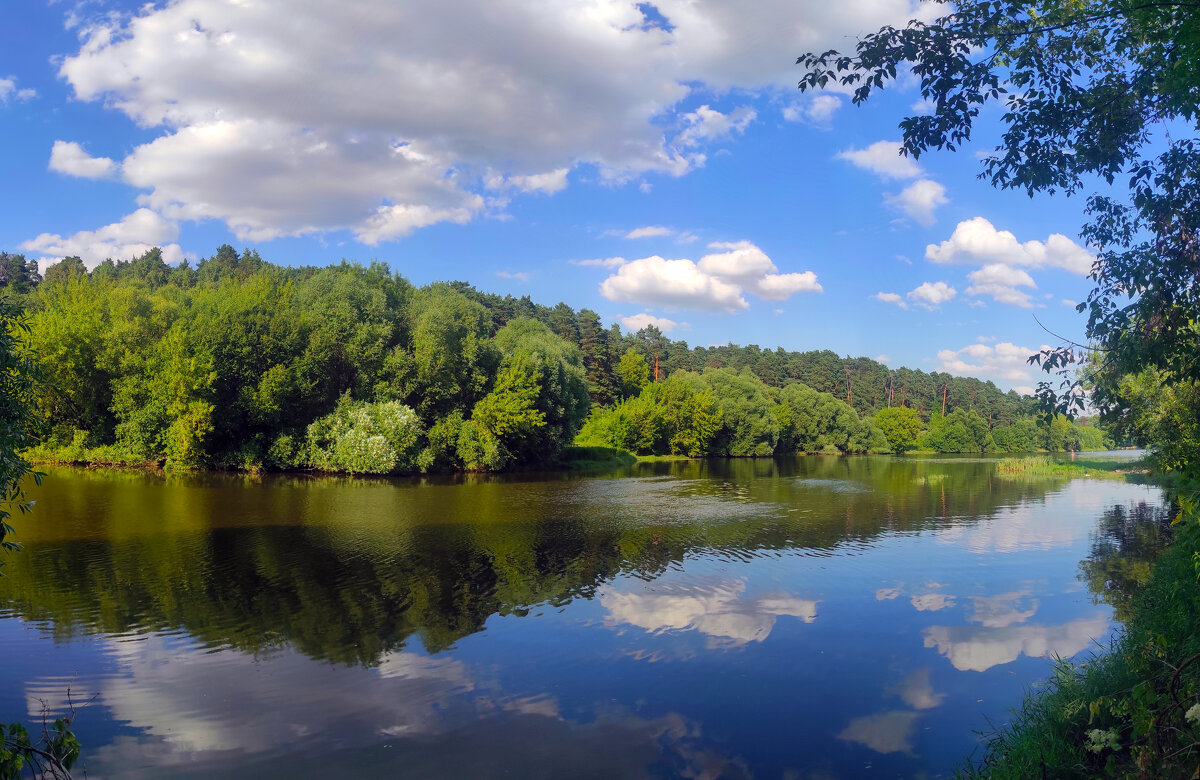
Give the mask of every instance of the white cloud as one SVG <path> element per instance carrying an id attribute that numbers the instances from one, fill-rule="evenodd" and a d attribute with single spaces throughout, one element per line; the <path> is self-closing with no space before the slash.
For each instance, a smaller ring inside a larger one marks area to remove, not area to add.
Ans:
<path id="1" fill-rule="evenodd" d="M 862 169 L 890 179 L 904 179 L 915 178 L 922 175 L 923 171 L 910 156 L 900 156 L 900 142 L 879 141 L 863 149 L 856 149 L 852 147 L 837 154 L 835 158 L 845 160 Z"/>
<path id="2" fill-rule="evenodd" d="M 776 266 L 760 248 L 748 241 L 733 242 L 716 242 L 709 244 L 709 248 L 726 251 L 705 255 L 699 262 L 700 270 L 718 278 L 735 283 L 761 298 L 777 301 L 785 300 L 798 292 L 822 292 L 823 288 L 818 282 L 816 274 L 810 271 L 779 274 Z"/>
<path id="3" fill-rule="evenodd" d="M 508 177 L 505 182 L 521 191 L 526 193 L 539 192 L 546 194 L 553 194 L 566 188 L 568 184 L 568 178 L 569 168 L 563 167 L 545 173 L 526 175 L 519 175 Z"/>
<path id="4" fill-rule="evenodd" d="M 623 236 L 627 239 L 634 239 L 671 236 L 675 233 L 672 229 L 664 226 L 645 226 L 631 230 Z"/>
<path id="5" fill-rule="evenodd" d="M 737 133 L 744 133 L 745 129 L 757 116 L 754 110 L 746 106 L 739 107 L 726 115 L 703 104 L 694 112 L 683 114 L 681 118 L 686 126 L 675 140 L 678 145 L 686 147 L 699 145 L 703 142 L 721 140 Z"/>
<path id="6" fill-rule="evenodd" d="M 943 281 L 923 283 L 906 295 L 909 300 L 925 309 L 932 310 L 953 299 L 957 294 L 957 290 Z"/>
<path id="7" fill-rule="evenodd" d="M 56 260 L 70 256 L 79 256 L 90 269 L 107 259 L 128 260 L 141 255 L 155 247 L 161 248 L 164 261 L 175 264 L 185 258 L 184 252 L 177 243 L 169 243 L 178 236 L 178 225 L 143 207 L 119 221 L 93 231 L 81 231 L 65 238 L 61 235 L 44 233 L 19 245 L 22 250 L 40 254 L 43 260 Z"/>
<path id="8" fill-rule="evenodd" d="M 885 203 L 901 211 L 921 225 L 926 227 L 930 226 L 936 221 L 935 212 L 941 206 L 950 202 L 945 196 L 945 187 L 938 182 L 928 179 L 921 179 L 911 184 L 896 195 L 885 195 Z"/>
<path id="9" fill-rule="evenodd" d="M 603 258 L 583 259 L 577 260 L 573 259 L 568 261 L 570 264 L 582 267 L 591 267 L 614 268 L 624 265 L 627 261 L 621 257 Z"/>
<path id="10" fill-rule="evenodd" d="M 1061 304 L 1065 307 L 1074 308 L 1078 305 L 1078 302 L 1074 300 L 1065 298 L 1061 300 Z"/>
<path id="11" fill-rule="evenodd" d="M 886 354 L 881 353 L 881 354 L 875 356 L 873 359 L 877 362 L 885 364 L 891 362 L 891 358 Z"/>
<path id="12" fill-rule="evenodd" d="M 53 145 L 49 163 L 49 169 L 57 172 L 88 179 L 106 179 L 116 173 L 117 167 L 112 159 L 105 157 L 92 157 L 78 143 L 56 140 Z"/>
<path id="13" fill-rule="evenodd" d="M 839 96 L 827 94 L 815 94 L 805 101 L 791 104 L 782 110 L 782 114 L 785 120 L 791 122 L 801 122 L 820 129 L 830 129 L 833 116 L 842 107 L 843 101 Z"/>
<path id="14" fill-rule="evenodd" d="M 18 88 L 15 77 L 0 77 L 0 104 L 4 104 L 13 98 L 19 101 L 27 101 L 37 96 L 36 90 L 29 88 Z"/>
<path id="15" fill-rule="evenodd" d="M 530 274 L 527 272 L 512 272 L 504 270 L 496 271 L 496 276 L 500 278 L 524 282 L 528 282 L 530 278 Z"/>
<path id="16" fill-rule="evenodd" d="M 904 301 L 903 297 L 896 293 L 884 292 L 880 292 L 871 297 L 875 299 L 887 303 L 896 305 L 903 309 L 908 309 L 908 304 Z"/>
<path id="17" fill-rule="evenodd" d="M 345 229 L 367 243 L 388 240 L 437 222 L 465 222 L 489 210 L 480 193 L 496 180 L 521 191 L 551 193 L 561 190 L 576 166 L 594 166 L 601 179 L 622 183 L 658 173 L 678 177 L 704 163 L 704 145 L 743 131 L 754 116 L 751 108 L 714 106 L 716 96 L 794 90 L 796 51 L 827 48 L 866 31 L 936 12 L 911 0 L 853 0 L 840 4 L 764 0 L 751 6 L 726 0 L 662 0 L 654 5 L 669 23 L 649 26 L 637 4 L 623 0 L 546 4 L 537 0 L 453 1 L 417 6 L 380 0 L 256 0 L 176 0 L 106 17 L 81 31 L 80 49 L 62 60 L 59 73 L 82 101 L 101 101 L 160 134 L 121 161 L 127 182 L 145 192 L 143 203 L 174 219 L 220 219 L 243 241 Z M 688 98 L 709 100 L 696 111 L 680 107 Z"/>
<path id="18" fill-rule="evenodd" d="M 725 250 L 705 255 L 697 264 L 688 259 L 668 260 L 656 255 L 620 265 L 619 271 L 602 282 L 600 292 L 609 300 L 654 305 L 732 312 L 749 307 L 743 293 L 749 292 L 765 300 L 782 301 L 799 292 L 821 292 L 822 288 L 814 272 L 777 273 L 777 267 L 761 249 L 748 241 L 711 243 L 709 249 Z"/>
<path id="19" fill-rule="evenodd" d="M 997 230 L 991 222 L 981 216 L 958 223 L 950 238 L 940 244 L 929 244 L 926 249 L 926 258 L 936 263 L 978 265 L 1001 264 L 1037 268 L 1056 267 L 1084 276 L 1090 272 L 1094 257 L 1085 249 L 1061 234 L 1051 234 L 1045 242 L 1032 240 L 1020 243 L 1012 232 Z"/>
<path id="20" fill-rule="evenodd" d="M 741 288 L 701 272 L 693 262 L 687 259 L 667 260 L 658 255 L 632 261 L 621 266 L 616 274 L 605 279 L 600 286 L 601 295 L 610 300 L 616 301 L 732 312 L 748 307 Z"/>
<path id="21" fill-rule="evenodd" d="M 619 322 L 630 332 L 636 332 L 648 326 L 654 326 L 664 333 L 668 333 L 686 323 L 680 323 L 667 318 L 654 316 L 648 313 L 640 313 L 632 315 L 618 317 Z"/>
<path id="22" fill-rule="evenodd" d="M 1026 308 L 1033 308 L 1031 296 L 1016 288 L 1021 287 L 1037 288 L 1035 282 L 1027 272 L 1001 263 L 993 263 L 967 274 L 971 284 L 966 291 L 969 296 L 988 296 L 998 302 Z"/>
<path id="23" fill-rule="evenodd" d="M 911 104 L 909 110 L 915 115 L 926 115 L 933 114 L 936 109 L 936 105 L 934 101 L 926 97 Z"/>
<path id="24" fill-rule="evenodd" d="M 1001 342 L 994 345 L 976 343 L 958 350 L 945 349 L 938 352 L 937 357 L 939 364 L 938 370 L 955 375 L 1028 384 L 1033 380 L 1034 372 L 1026 360 L 1038 350 L 1005 342 Z"/>

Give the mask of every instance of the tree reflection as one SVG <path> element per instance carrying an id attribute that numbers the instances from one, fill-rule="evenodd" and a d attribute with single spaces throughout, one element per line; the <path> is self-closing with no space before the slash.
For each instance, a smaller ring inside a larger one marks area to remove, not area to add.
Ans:
<path id="1" fill-rule="evenodd" d="M 1126 622 L 1130 615 L 1130 608 L 1136 596 L 1149 580 L 1153 562 L 1172 536 L 1171 521 L 1173 513 L 1170 507 L 1142 502 L 1128 506 L 1116 505 L 1105 511 L 1100 518 L 1089 556 L 1080 565 L 1080 578 L 1085 581 L 1096 599 L 1112 606 L 1119 621 Z"/>
<path id="2" fill-rule="evenodd" d="M 560 605 L 577 598 L 593 598 L 603 584 L 622 574 L 650 581 L 696 552 L 744 558 L 781 550 L 835 554 L 888 533 L 947 528 L 994 515 L 1001 507 L 1039 499 L 1057 485 L 995 480 L 988 461 L 916 460 L 873 458 L 798 458 L 647 464 L 609 478 L 578 479 L 552 475 L 452 479 L 368 480 L 227 477 L 210 474 L 164 480 L 140 474 L 55 471 L 40 497 L 39 514 L 54 520 L 24 533 L 25 553 L 11 559 L 0 587 L 5 608 L 57 635 L 182 629 L 208 646 L 230 646 L 256 653 L 286 644 L 311 657 L 340 663 L 373 665 L 417 638 L 434 653 L 483 628 L 492 615 L 524 614 L 542 604 Z M 1114 520 L 1098 548 L 1124 547 L 1126 535 L 1142 544 L 1143 533 Z M 1099 554 L 1097 564 L 1125 571 Z"/>

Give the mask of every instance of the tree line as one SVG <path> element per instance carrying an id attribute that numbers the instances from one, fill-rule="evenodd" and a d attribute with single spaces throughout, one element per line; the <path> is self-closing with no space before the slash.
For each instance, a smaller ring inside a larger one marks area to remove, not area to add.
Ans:
<path id="1" fill-rule="evenodd" d="M 1072 448 L 1044 434 L 1032 419 L 1031 400 L 982 381 L 884 366 L 865 358 L 841 358 L 829 351 L 793 352 L 734 346 L 691 348 L 651 327 L 625 335 L 616 324 L 606 329 L 595 311 L 483 293 L 462 282 L 415 286 L 383 264 L 286 267 L 264 261 L 256 252 L 224 246 L 197 264 L 170 266 L 156 249 L 129 261 L 106 261 L 89 272 L 79 258 L 66 258 L 39 275 L 36 264 L 19 255 L 0 254 L 2 286 L 25 307 L 38 374 L 36 458 L 57 461 L 161 464 L 172 467 L 307 469 L 361 473 L 494 470 L 546 463 L 575 439 L 643 454 L 759 456 L 799 452 L 903 451 L 908 448 L 873 419 L 903 409 L 932 433 L 965 421 L 973 436 L 925 436 L 919 444 L 942 452 Z"/>

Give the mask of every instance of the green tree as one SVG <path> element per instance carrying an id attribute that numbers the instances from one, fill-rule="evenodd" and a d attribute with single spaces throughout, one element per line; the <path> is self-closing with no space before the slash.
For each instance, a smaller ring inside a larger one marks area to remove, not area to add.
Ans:
<path id="1" fill-rule="evenodd" d="M 620 382 L 622 398 L 629 398 L 638 395 L 650 380 L 650 369 L 643 354 L 632 348 L 628 348 L 621 357 L 616 370 Z"/>
<path id="2" fill-rule="evenodd" d="M 995 445 L 985 420 L 974 411 L 956 409 L 944 416 L 937 414 L 931 415 L 928 427 L 921 441 L 922 448 L 947 453 L 981 453 L 993 450 Z"/>
<path id="3" fill-rule="evenodd" d="M 552 458 L 561 447 L 573 441 L 588 413 L 590 402 L 586 375 L 579 350 L 558 336 L 545 325 L 530 318 L 521 317 L 511 321 L 496 334 L 494 341 L 501 354 L 501 377 L 507 372 L 512 376 L 513 393 L 519 384 L 517 376 L 527 377 L 537 389 L 531 400 L 531 407 L 544 420 L 544 425 L 523 428 L 516 450 L 523 461 L 539 461 Z"/>
<path id="4" fill-rule="evenodd" d="M 33 471 L 29 463 L 20 453 L 31 444 L 30 433 L 37 423 L 34 407 L 34 380 L 36 365 L 23 341 L 29 330 L 25 318 L 6 296 L 0 295 L 0 550 L 11 551 L 18 547 L 9 537 L 15 532 L 10 522 L 13 510 L 23 513 L 30 511 L 31 504 L 25 500 L 23 480 L 30 475 L 40 483 L 40 474 Z"/>
<path id="5" fill-rule="evenodd" d="M 890 407 L 881 410 L 874 415 L 873 422 L 885 435 L 893 452 L 901 454 L 917 447 L 922 429 L 922 423 L 916 411 L 907 407 Z"/>

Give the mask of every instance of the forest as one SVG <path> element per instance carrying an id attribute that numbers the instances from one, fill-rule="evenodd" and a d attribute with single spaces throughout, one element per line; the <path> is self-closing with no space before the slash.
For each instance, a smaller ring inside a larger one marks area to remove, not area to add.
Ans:
<path id="1" fill-rule="evenodd" d="M 416 287 L 381 263 L 287 268 L 225 245 L 197 264 L 168 265 L 156 249 L 130 261 L 106 261 L 89 272 L 79 258 L 67 258 L 39 274 L 36 264 L 20 255 L 0 254 L 0 282 L 26 312 L 29 350 L 37 366 L 35 461 L 159 465 L 171 468 L 313 470 L 350 473 L 493 471 L 550 464 L 572 444 L 612 448 L 639 455 L 762 457 L 795 453 L 970 452 L 1097 449 L 1110 444 L 1102 429 L 1061 416 L 1037 418 L 1032 399 L 975 379 L 887 367 L 867 358 L 840 358 L 831 351 L 792 352 L 751 346 L 691 347 L 650 327 L 625 335 L 616 324 L 606 329 L 594 311 L 481 292 L 461 281 Z"/>

